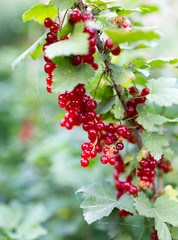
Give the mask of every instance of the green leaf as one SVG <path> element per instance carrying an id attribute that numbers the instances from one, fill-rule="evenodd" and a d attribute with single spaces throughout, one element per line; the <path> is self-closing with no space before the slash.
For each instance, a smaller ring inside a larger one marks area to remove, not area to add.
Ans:
<path id="1" fill-rule="evenodd" d="M 84 23 L 76 23 L 75 26 L 73 34 L 72 33 L 69 39 L 69 40 L 62 41 L 52 44 L 46 48 L 45 53 L 45 54 L 48 58 L 52 59 L 59 56 L 81 55 L 87 55 L 88 53 L 89 46 L 89 42 L 88 40 L 89 34 L 83 32 L 84 27 Z"/>
<path id="2" fill-rule="evenodd" d="M 72 32 L 73 28 L 73 27 L 69 22 L 68 20 L 67 22 L 58 34 L 58 38 L 61 38 L 67 35 Z"/>
<path id="3" fill-rule="evenodd" d="M 171 236 L 174 238 L 172 239 L 178 240 L 178 227 L 171 227 Z"/>
<path id="4" fill-rule="evenodd" d="M 42 46 L 44 45 L 46 36 L 46 33 L 40 37 L 34 44 L 23 53 L 13 62 L 11 66 L 13 70 L 22 60 L 24 60 L 27 56 L 31 55 L 33 58 L 34 59 L 38 58 L 39 56 L 42 52 Z"/>
<path id="5" fill-rule="evenodd" d="M 120 100 L 117 96 L 115 99 L 115 103 L 113 109 L 111 109 L 111 112 L 115 115 L 113 116 L 117 119 L 121 119 L 124 118 L 124 110 Z"/>
<path id="6" fill-rule="evenodd" d="M 159 67 L 163 65 L 168 63 L 170 64 L 174 64 L 178 63 L 178 58 L 174 57 L 169 58 L 165 58 L 161 57 L 163 58 L 159 58 L 148 60 L 147 63 L 150 67 Z"/>
<path id="7" fill-rule="evenodd" d="M 134 200 L 133 196 L 126 194 L 122 196 L 118 201 L 116 198 L 116 192 L 114 186 L 109 182 L 104 181 L 106 182 L 92 184 L 88 186 L 84 186 L 76 192 L 81 192 L 87 194 L 87 196 L 83 202 L 82 203 L 81 207 L 83 210 L 84 217 L 88 224 L 90 224 L 100 219 L 105 216 L 108 216 L 112 211 L 115 207 L 120 209 L 124 209 L 133 213 L 135 212 L 135 210 L 133 206 L 133 202 Z"/>
<path id="8" fill-rule="evenodd" d="M 17 233 L 16 233 L 19 239 L 20 238 L 28 240 L 34 240 L 38 238 L 47 234 L 47 230 L 45 228 L 38 224 L 35 225 L 23 226 L 21 226 L 19 227 Z"/>
<path id="9" fill-rule="evenodd" d="M 160 78 L 156 79 L 150 79 L 147 84 L 146 84 L 150 91 L 150 93 L 147 97 L 148 101 L 156 103 L 157 105 L 169 107 L 170 106 L 173 104 L 178 104 L 178 89 L 176 88 L 174 88 L 174 86 L 177 80 L 173 78 Z"/>
<path id="10" fill-rule="evenodd" d="M 174 119 L 169 119 L 165 117 L 158 114 L 146 113 L 142 113 L 144 114 L 139 114 L 139 118 L 138 116 L 137 121 L 140 125 L 142 125 L 144 129 L 150 131 L 154 131 L 155 129 L 156 125 L 161 125 L 166 122 L 178 122 L 178 118 Z"/>
<path id="11" fill-rule="evenodd" d="M 142 5 L 141 8 L 143 9 L 142 14 L 148 14 L 154 12 L 156 12 L 160 10 L 158 6 L 154 5 Z"/>
<path id="12" fill-rule="evenodd" d="M 166 136 L 160 135 L 158 134 L 153 132 L 149 132 L 145 131 L 146 132 L 143 132 L 142 136 L 145 143 L 145 147 L 156 160 L 159 160 L 164 151 L 164 147 L 168 146 L 169 145 L 168 140 L 164 137 Z"/>
<path id="13" fill-rule="evenodd" d="M 57 16 L 58 10 L 54 7 L 49 5 L 43 4 L 39 4 L 33 7 L 28 11 L 23 14 L 22 18 L 24 22 L 34 19 L 33 20 L 41 24 L 43 24 L 45 19 L 45 18 L 49 17 L 49 18 L 53 19 Z"/>
<path id="14" fill-rule="evenodd" d="M 112 40 L 113 40 L 115 44 L 118 44 L 128 42 L 134 42 L 142 40 L 146 40 L 150 41 L 154 39 L 158 39 L 160 38 L 160 34 L 155 30 L 145 29 L 141 28 L 135 28 L 133 29 L 129 32 L 127 32 L 123 30 L 112 28 L 107 28 L 104 30 L 108 35 Z"/>
<path id="15" fill-rule="evenodd" d="M 90 65 L 86 64 L 82 64 L 78 66 L 73 65 L 71 59 L 72 58 L 62 57 L 58 57 L 60 58 L 55 58 L 53 62 L 59 66 L 54 70 L 54 75 L 53 79 L 54 81 L 52 87 L 53 87 L 53 91 L 58 93 L 61 92 L 68 90 L 70 91 L 73 90 L 74 87 L 80 83 L 87 84 L 88 84 L 91 79 L 93 78 L 95 73 L 93 69 Z"/>
<path id="16" fill-rule="evenodd" d="M 124 162 L 125 164 L 132 161 L 133 159 L 134 161 L 134 155 L 131 153 L 126 153 L 126 155 L 124 157 Z"/>
<path id="17" fill-rule="evenodd" d="M 178 202 L 178 191 L 174 189 L 173 188 L 171 185 L 167 185 L 164 189 L 165 190 L 165 194 L 166 194 L 170 197 L 170 201 L 171 200 Z"/>
<path id="18" fill-rule="evenodd" d="M 116 12 L 119 18 L 120 17 L 125 16 L 125 17 L 132 13 L 138 12 L 142 13 L 141 12 L 145 10 L 145 8 L 141 8 L 131 9 L 122 8 L 117 10 L 116 11 Z"/>
<path id="19" fill-rule="evenodd" d="M 52 0 L 52 2 L 55 8 L 59 8 L 61 12 L 62 11 L 65 11 L 63 10 L 71 8 L 74 4 L 75 2 L 76 4 L 77 0 L 64 0 L 66 1 L 62 0 Z"/>
<path id="20" fill-rule="evenodd" d="M 177 219 L 178 213 L 178 203 L 174 201 L 171 201 L 168 196 L 165 195 L 158 198 L 157 199 L 155 203 L 154 208 L 152 205 L 150 201 L 146 196 L 144 193 L 138 193 L 138 197 L 136 198 L 135 199 L 135 206 L 139 214 L 146 217 L 155 219 L 155 227 L 158 232 L 158 236 L 160 240 L 171 240 L 171 238 L 169 230 L 166 224 L 164 223 L 168 223 L 174 226 L 178 226 L 178 217 Z"/>
<path id="21" fill-rule="evenodd" d="M 139 152 L 137 157 L 137 161 L 139 162 L 143 159 L 141 158 L 144 158 L 146 150 L 146 149 L 144 146 Z"/>
<path id="22" fill-rule="evenodd" d="M 115 97 L 110 98 L 112 99 L 106 100 L 101 100 L 98 104 L 96 109 L 96 113 L 101 113 L 99 114 L 106 113 L 111 110 L 111 109 L 115 102 Z"/>
<path id="23" fill-rule="evenodd" d="M 122 68 L 120 65 L 116 64 L 111 64 L 111 68 L 113 72 L 112 73 L 112 78 L 117 85 L 122 84 L 128 81 L 129 79 L 133 74 L 133 72 L 127 69 Z"/>

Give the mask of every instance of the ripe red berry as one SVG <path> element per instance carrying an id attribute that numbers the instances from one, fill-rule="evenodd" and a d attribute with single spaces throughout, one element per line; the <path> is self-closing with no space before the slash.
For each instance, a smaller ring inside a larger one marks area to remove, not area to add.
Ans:
<path id="1" fill-rule="evenodd" d="M 81 166 L 84 167 L 88 167 L 89 163 L 89 160 L 88 159 L 84 159 L 84 157 L 81 161 Z"/>
<path id="2" fill-rule="evenodd" d="M 108 157 L 104 155 L 100 158 L 101 163 L 103 164 L 107 164 L 109 161 Z"/>
<path id="3" fill-rule="evenodd" d="M 145 96 L 149 94 L 149 89 L 147 88 L 143 88 L 141 94 L 143 96 Z"/>
<path id="4" fill-rule="evenodd" d="M 157 234 L 157 232 L 155 232 L 151 234 L 151 240 L 159 240 Z"/>
<path id="5" fill-rule="evenodd" d="M 132 185 L 131 185 L 129 189 L 129 193 L 132 195 L 136 195 L 138 192 L 138 190 L 136 186 Z"/>
<path id="6" fill-rule="evenodd" d="M 44 69 L 47 74 L 51 74 L 55 67 L 55 64 L 51 62 L 49 62 L 45 64 Z"/>
<path id="7" fill-rule="evenodd" d="M 85 21 L 89 20 L 93 21 L 94 20 L 94 16 L 90 13 L 87 13 L 83 15 L 82 20 L 82 21 L 86 22 Z"/>
<path id="8" fill-rule="evenodd" d="M 97 156 L 97 152 L 95 151 L 91 151 L 91 157 L 92 159 L 96 157 Z"/>
<path id="9" fill-rule="evenodd" d="M 124 218 L 128 216 L 129 214 L 130 216 L 130 212 L 124 211 L 126 210 L 121 209 L 120 211 L 119 209 L 119 216 L 120 218 Z"/>
<path id="10" fill-rule="evenodd" d="M 90 37 L 89 44 L 90 47 L 95 47 L 96 43 L 96 40 L 93 36 L 91 39 Z"/>
<path id="11" fill-rule="evenodd" d="M 82 19 L 82 15 L 80 11 L 76 10 L 72 11 L 70 15 L 70 19 L 73 23 L 80 22 Z"/>
<path id="12" fill-rule="evenodd" d="M 112 54 L 116 56 L 120 54 L 121 50 L 119 46 L 116 46 L 111 52 Z"/>
<path id="13" fill-rule="evenodd" d="M 128 115 L 132 116 L 136 115 L 136 111 L 135 107 L 132 106 L 128 106 L 126 110 Z"/>
<path id="14" fill-rule="evenodd" d="M 96 29 L 87 27 L 85 27 L 84 32 L 89 33 L 90 37 L 90 38 L 94 37 L 96 33 Z"/>
<path id="15" fill-rule="evenodd" d="M 103 122 L 98 122 L 96 125 L 96 129 L 101 132 L 102 131 L 103 131 L 105 126 Z"/>
<path id="16" fill-rule="evenodd" d="M 79 55 L 75 56 L 73 56 L 72 61 L 73 64 L 76 65 L 80 65 L 82 62 L 82 57 Z"/>
<path id="17" fill-rule="evenodd" d="M 51 85 L 53 81 L 52 82 L 52 77 L 50 76 L 49 75 L 46 79 L 47 84 L 50 85 Z"/>
<path id="18" fill-rule="evenodd" d="M 123 27 L 125 28 L 129 27 L 130 29 L 131 25 L 131 21 L 127 19 L 123 21 Z"/>
<path id="19" fill-rule="evenodd" d="M 138 89 L 135 87 L 130 87 L 129 92 L 129 94 L 134 95 L 134 94 L 138 93 Z"/>
<path id="20" fill-rule="evenodd" d="M 123 150 L 124 148 L 124 144 L 122 142 L 118 142 L 116 145 L 116 148 L 119 150 Z"/>
<path id="21" fill-rule="evenodd" d="M 54 33 L 57 33 L 59 29 L 59 24 L 58 23 L 54 23 L 50 28 L 50 31 Z"/>
<path id="22" fill-rule="evenodd" d="M 47 88 L 46 88 L 49 93 L 52 93 L 51 86 L 52 85 L 47 85 Z"/>
<path id="23" fill-rule="evenodd" d="M 109 164 L 111 165 L 115 165 L 116 159 L 115 157 L 111 157 L 109 160 Z"/>
<path id="24" fill-rule="evenodd" d="M 146 159 L 142 159 L 139 164 L 142 168 L 148 168 L 149 166 L 149 161 Z"/>
<path id="25" fill-rule="evenodd" d="M 137 104 L 136 100 L 135 99 L 131 99 L 128 101 L 128 105 L 131 106 L 136 106 Z"/>
<path id="26" fill-rule="evenodd" d="M 117 190 L 122 190 L 123 188 L 122 182 L 118 181 L 116 181 L 115 186 Z"/>
<path id="27" fill-rule="evenodd" d="M 81 146 L 81 148 L 84 152 L 85 150 L 90 148 L 90 144 L 86 142 L 84 142 Z"/>
<path id="28" fill-rule="evenodd" d="M 154 169 L 157 165 L 157 161 L 155 160 L 150 160 L 149 164 L 150 168 Z"/>
<path id="29" fill-rule="evenodd" d="M 52 26 L 53 22 L 51 18 L 46 18 L 44 21 L 44 25 L 46 28 L 50 28 Z"/>
<path id="30" fill-rule="evenodd" d="M 119 125 L 116 130 L 117 134 L 120 136 L 124 137 L 126 134 L 128 129 L 127 128 L 125 125 Z"/>
<path id="31" fill-rule="evenodd" d="M 131 184 L 130 182 L 126 181 L 125 181 L 123 185 L 125 191 L 129 191 Z"/>
<path id="32" fill-rule="evenodd" d="M 105 45 L 106 43 L 106 47 L 109 49 L 112 49 L 114 47 L 114 43 L 113 43 L 112 39 L 108 38 L 110 39 L 107 39 Z"/>
<path id="33" fill-rule="evenodd" d="M 47 35 L 47 43 L 53 43 L 56 39 L 57 41 L 57 35 L 55 33 L 51 32 L 50 31 Z"/>
<path id="34" fill-rule="evenodd" d="M 99 67 L 97 63 L 95 61 L 94 63 L 93 61 L 92 66 L 95 71 L 97 71 Z"/>

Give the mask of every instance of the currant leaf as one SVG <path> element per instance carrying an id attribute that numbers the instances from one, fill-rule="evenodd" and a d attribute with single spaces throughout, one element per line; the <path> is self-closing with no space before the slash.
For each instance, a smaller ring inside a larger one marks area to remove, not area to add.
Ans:
<path id="1" fill-rule="evenodd" d="M 62 11 L 63 11 L 72 7 L 77 1 L 78 0 L 65 0 L 67 1 L 59 0 L 52 0 L 52 2 L 55 8 L 59 8 L 61 12 Z"/>
<path id="2" fill-rule="evenodd" d="M 142 134 L 143 139 L 145 143 L 145 146 L 146 148 L 155 159 L 158 160 L 160 159 L 164 151 L 164 147 L 167 147 L 169 145 L 168 140 L 164 137 L 166 136 L 162 135 L 156 134 L 158 133 L 144 131 Z"/>
<path id="3" fill-rule="evenodd" d="M 30 55 L 33 59 L 36 59 L 41 55 L 44 43 L 45 43 L 46 33 L 40 37 L 34 44 L 23 53 L 13 62 L 11 66 L 12 66 L 12 70 L 13 69 L 23 60 L 28 56 Z"/>
<path id="4" fill-rule="evenodd" d="M 22 18 L 24 22 L 31 20 L 33 20 L 41 24 L 43 24 L 45 19 L 48 17 L 49 18 L 54 19 L 57 15 L 58 11 L 57 8 L 54 7 L 50 5 L 43 4 L 39 4 L 33 7 L 28 11 L 23 14 Z"/>
<path id="5" fill-rule="evenodd" d="M 127 69 L 122 68 L 120 65 L 116 64 L 111 64 L 111 68 L 113 72 L 112 73 L 112 77 L 115 83 L 119 85 L 120 84 L 122 84 L 128 81 L 129 79 L 133 74 L 133 72 Z"/>
<path id="6" fill-rule="evenodd" d="M 134 205 L 133 207 L 134 201 L 134 197 L 130 195 L 126 194 L 122 196 L 119 200 L 116 200 L 115 191 L 115 189 L 113 185 L 109 182 L 104 181 L 106 182 L 92 184 L 88 186 L 84 186 L 76 192 L 85 193 L 87 196 L 84 200 L 81 205 L 81 207 L 83 210 L 84 217 L 88 224 L 90 224 L 110 214 L 114 208 L 124 209 L 133 213 L 135 212 Z"/>
<path id="7" fill-rule="evenodd" d="M 146 84 L 149 89 L 150 93 L 147 97 L 147 98 L 149 102 L 153 102 L 160 106 L 170 107 L 172 104 L 178 104 L 178 88 L 174 88 L 175 85 L 177 80 L 173 78 L 159 78 L 157 79 L 150 79 L 147 84 Z"/>

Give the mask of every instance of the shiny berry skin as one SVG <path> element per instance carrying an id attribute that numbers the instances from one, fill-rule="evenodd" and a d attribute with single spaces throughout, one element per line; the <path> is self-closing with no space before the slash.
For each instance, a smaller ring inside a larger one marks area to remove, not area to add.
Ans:
<path id="1" fill-rule="evenodd" d="M 95 47 L 96 43 L 96 39 L 94 37 L 90 39 L 89 42 L 89 46 L 91 47 Z"/>
<path id="2" fill-rule="evenodd" d="M 86 102 L 86 106 L 89 111 L 94 111 L 92 110 L 96 109 L 97 105 L 97 102 L 94 100 L 91 99 Z"/>
<path id="3" fill-rule="evenodd" d="M 121 50 L 119 46 L 116 46 L 111 52 L 114 56 L 118 56 L 120 54 Z"/>
<path id="4" fill-rule="evenodd" d="M 70 19 L 73 23 L 80 22 L 82 19 L 82 15 L 80 11 L 76 10 L 72 11 L 70 15 Z"/>
<path id="5" fill-rule="evenodd" d="M 106 145 L 110 145 L 108 146 L 112 145 L 113 141 L 111 137 L 106 137 L 105 140 Z"/>
<path id="6" fill-rule="evenodd" d="M 95 61 L 94 63 L 93 61 L 92 66 L 95 71 L 97 71 L 99 67 L 97 63 Z"/>
<path id="7" fill-rule="evenodd" d="M 90 37 L 90 38 L 94 37 L 96 33 L 96 29 L 91 28 L 87 27 L 85 27 L 84 32 L 89 33 Z"/>
<path id="8" fill-rule="evenodd" d="M 49 62 L 45 64 L 44 69 L 47 74 L 51 74 L 55 67 L 55 64 L 51 62 Z"/>
<path id="9" fill-rule="evenodd" d="M 117 158 L 113 157 L 109 159 L 109 164 L 111 165 L 115 165 L 116 159 Z"/>
<path id="10" fill-rule="evenodd" d="M 51 62 L 51 61 L 48 57 L 44 56 L 44 60 L 47 62 Z"/>
<path id="11" fill-rule="evenodd" d="M 134 87 L 130 87 L 129 92 L 129 94 L 133 95 L 137 93 L 138 93 L 138 89 Z"/>
<path id="12" fill-rule="evenodd" d="M 118 181 L 116 181 L 115 186 L 117 190 L 122 190 L 123 187 L 122 182 Z"/>
<path id="13" fill-rule="evenodd" d="M 57 33 L 59 29 L 59 24 L 58 23 L 54 23 L 50 28 L 50 31 L 54 33 Z"/>
<path id="14" fill-rule="evenodd" d="M 126 134 L 128 129 L 127 128 L 125 125 L 119 125 L 116 130 L 117 134 L 120 136 L 124 137 Z"/>
<path id="15" fill-rule="evenodd" d="M 157 232 L 155 232 L 151 234 L 151 240 L 159 240 L 157 234 Z"/>
<path id="16" fill-rule="evenodd" d="M 124 144 L 122 142 L 118 142 L 116 145 L 116 148 L 119 150 L 123 150 L 124 148 Z"/>
<path id="17" fill-rule="evenodd" d="M 52 26 L 53 22 L 51 18 L 46 18 L 44 21 L 44 25 L 46 28 L 50 28 Z"/>
<path id="18" fill-rule="evenodd" d="M 96 129 L 99 131 L 103 131 L 105 126 L 103 122 L 98 122 L 96 125 Z"/>
<path id="19" fill-rule="evenodd" d="M 131 106 L 128 106 L 126 110 L 127 114 L 131 116 L 132 116 L 136 115 L 136 111 L 135 107 Z"/>
<path id="20" fill-rule="evenodd" d="M 52 93 L 51 86 L 52 85 L 47 85 L 47 88 L 46 88 L 49 93 Z"/>
<path id="21" fill-rule="evenodd" d="M 132 136 L 132 132 L 131 131 L 127 129 L 127 131 L 124 137 L 126 139 L 130 139 Z"/>
<path id="22" fill-rule="evenodd" d="M 50 31 L 47 35 L 47 43 L 53 43 L 56 39 L 57 41 L 57 35 L 55 33 L 51 32 Z"/>
<path id="23" fill-rule="evenodd" d="M 51 85 L 53 81 L 52 82 L 52 77 L 48 76 L 46 79 L 47 84 L 50 85 Z"/>
<path id="24" fill-rule="evenodd" d="M 79 55 L 75 56 L 73 56 L 72 61 L 73 64 L 76 65 L 80 65 L 82 62 L 82 57 Z"/>
<path id="25" fill-rule="evenodd" d="M 151 169 L 149 168 L 146 168 L 142 169 L 142 174 L 145 176 L 149 176 L 151 171 Z"/>
<path id="26" fill-rule="evenodd" d="M 106 47 L 111 50 L 114 46 L 114 44 L 112 40 L 113 39 L 108 38 L 105 43 Z"/>
<path id="27" fill-rule="evenodd" d="M 96 138 L 98 134 L 96 130 L 94 129 L 90 129 L 88 132 L 89 136 L 94 137 L 92 138 Z"/>
<path id="28" fill-rule="evenodd" d="M 145 96 L 149 94 L 149 89 L 147 88 L 143 88 L 141 94 L 143 96 Z"/>
<path id="29" fill-rule="evenodd" d="M 157 161 L 155 160 L 150 160 L 149 165 L 150 168 L 154 169 L 157 165 Z"/>
<path id="30" fill-rule="evenodd" d="M 92 159 L 96 157 L 97 156 L 97 152 L 96 151 L 92 151 L 91 153 L 91 157 Z"/>
<path id="31" fill-rule="evenodd" d="M 109 147 L 105 147 L 103 150 L 104 154 L 106 154 L 109 150 L 110 152 L 110 148 Z"/>
<path id="32" fill-rule="evenodd" d="M 81 148 L 84 152 L 85 150 L 90 148 L 90 144 L 86 142 L 82 144 L 81 147 Z"/>
<path id="33" fill-rule="evenodd" d="M 82 20 L 84 22 L 88 20 L 94 21 L 92 20 L 94 20 L 94 16 L 90 13 L 87 13 L 83 15 Z"/>
<path id="34" fill-rule="evenodd" d="M 81 161 L 81 166 L 84 167 L 88 167 L 89 165 L 89 160 L 88 159 L 84 159 L 84 157 Z"/>
<path id="35" fill-rule="evenodd" d="M 131 106 L 135 107 L 137 104 L 136 100 L 135 99 L 131 99 L 128 101 L 128 105 Z"/>
<path id="36" fill-rule="evenodd" d="M 129 193 L 132 195 L 136 195 L 138 192 L 138 190 L 136 186 L 132 185 L 131 185 L 129 189 Z"/>
<path id="37" fill-rule="evenodd" d="M 104 164 L 108 164 L 109 160 L 107 156 L 103 155 L 100 159 L 101 163 Z"/>
<path id="38" fill-rule="evenodd" d="M 149 161 L 146 159 L 142 159 L 139 164 L 142 168 L 148 168 L 149 166 Z"/>
<path id="39" fill-rule="evenodd" d="M 129 191 L 131 184 L 130 182 L 126 181 L 125 181 L 123 185 L 125 191 Z"/>
<path id="40" fill-rule="evenodd" d="M 96 52 L 96 47 L 91 47 L 89 50 L 89 55 L 94 55 Z"/>
<path id="41" fill-rule="evenodd" d="M 131 27 L 131 21 L 127 19 L 123 21 L 123 26 L 124 28 Z"/>

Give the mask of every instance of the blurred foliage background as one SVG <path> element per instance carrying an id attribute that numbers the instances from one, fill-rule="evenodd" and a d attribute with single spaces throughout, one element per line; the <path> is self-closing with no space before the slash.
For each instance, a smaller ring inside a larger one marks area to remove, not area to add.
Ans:
<path id="1" fill-rule="evenodd" d="M 86 170 L 80 168 L 80 145 L 87 137 L 76 128 L 71 132 L 60 129 L 59 121 L 65 113 L 57 107 L 57 96 L 46 92 L 45 74 L 43 70 L 44 62 L 42 58 L 34 61 L 30 58 L 21 63 L 19 67 L 12 72 L 10 63 L 42 35 L 44 28 L 33 22 L 23 23 L 21 19 L 22 13 L 39 2 L 43 3 L 46 1 L 29 1 L 17 0 L 13 3 L 9 0 L 0 0 L 0 30 L 1 34 L 0 43 L 0 110 L 1 114 L 0 121 L 0 232 L 0 239 L 4 240 L 17 239 L 34 239 L 51 240 L 82 239 L 91 240 L 100 239 L 104 240 L 108 238 L 102 226 L 95 228 L 94 224 L 89 227 L 84 221 L 80 207 L 81 199 L 75 192 L 79 187 L 111 176 L 114 169 L 96 164 Z M 133 50 L 123 54 L 122 61 L 127 62 L 137 56 L 147 58 L 177 56 L 178 49 L 177 44 L 178 33 L 177 29 L 178 21 L 177 12 L 178 4 L 176 0 L 163 0 L 158 3 L 160 11 L 145 16 L 132 15 L 135 21 L 142 21 L 148 25 L 157 25 L 164 34 L 159 46 L 149 49 L 143 49 L 136 52 Z M 178 69 L 173 66 L 168 66 L 151 74 L 155 75 L 178 77 Z M 176 125 L 169 125 L 169 129 L 174 129 L 174 135 L 168 135 L 175 157 L 177 153 L 176 144 L 178 133 Z M 178 109 L 174 106 L 165 110 L 168 117 L 178 116 Z M 145 1 L 139 1 L 129 0 L 130 7 L 145 3 Z M 169 176 L 169 183 L 175 184 L 175 175 Z"/>

